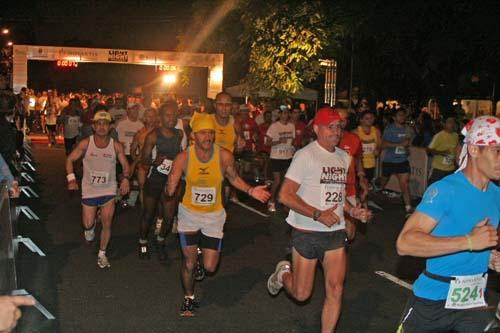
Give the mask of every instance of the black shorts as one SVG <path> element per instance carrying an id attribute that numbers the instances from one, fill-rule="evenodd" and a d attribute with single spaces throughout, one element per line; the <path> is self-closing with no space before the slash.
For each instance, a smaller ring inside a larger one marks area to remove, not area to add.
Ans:
<path id="1" fill-rule="evenodd" d="M 210 249 L 215 250 L 219 252 L 222 250 L 222 239 L 208 236 L 205 235 L 200 231 L 193 234 L 179 233 L 179 238 L 181 247 L 192 246 L 196 245 L 203 249 Z"/>
<path id="2" fill-rule="evenodd" d="M 50 133 L 56 133 L 56 126 L 58 125 L 46 125 L 47 131 Z"/>
<path id="3" fill-rule="evenodd" d="M 410 173 L 410 166 L 408 161 L 404 161 L 406 162 L 393 163 L 389 162 L 383 162 L 382 165 L 382 172 L 383 176 L 388 177 L 393 174 L 401 174 Z"/>
<path id="4" fill-rule="evenodd" d="M 249 162 L 250 162 L 253 160 L 254 154 L 252 151 L 248 150 L 244 150 L 242 151 L 234 154 L 234 158 Z"/>
<path id="5" fill-rule="evenodd" d="M 412 294 L 408 301 L 402 316 L 397 332 L 411 333 L 442 332 L 470 333 L 475 332 L 483 332 L 485 328 L 493 318 L 493 313 L 486 309 L 477 309 L 461 310 L 445 309 L 445 305 L 446 301 L 434 301 L 418 297 Z"/>
<path id="6" fill-rule="evenodd" d="M 159 199 L 164 190 L 168 180 L 168 176 L 166 175 L 161 175 L 154 173 L 152 173 L 150 177 L 146 179 L 143 190 L 144 196 L 155 198 L 157 200 Z"/>
<path id="7" fill-rule="evenodd" d="M 286 172 L 288 169 L 291 163 L 292 159 L 272 159 L 271 157 L 270 162 L 270 164 L 271 172 L 275 173 L 280 172 Z"/>
<path id="8" fill-rule="evenodd" d="M 76 145 L 77 137 L 71 138 L 66 138 L 65 136 L 64 140 L 65 150 L 66 155 L 69 155 L 72 151 L 75 145 Z"/>
<path id="9" fill-rule="evenodd" d="M 345 247 L 347 240 L 347 236 L 344 229 L 331 232 L 326 232 L 302 231 L 294 228 L 292 231 L 291 242 L 292 247 L 303 257 L 307 259 L 318 259 L 323 262 L 325 252 Z"/>
<path id="10" fill-rule="evenodd" d="M 455 172 L 454 170 L 450 171 L 445 171 L 437 169 L 433 169 L 432 172 L 430 179 L 428 181 L 428 185 L 432 185 L 431 184 L 440 180 L 445 177 L 454 173 Z"/>
<path id="11" fill-rule="evenodd" d="M 377 168 L 364 168 L 365 173 L 367 181 L 370 182 L 374 179 L 375 173 L 375 169 Z"/>

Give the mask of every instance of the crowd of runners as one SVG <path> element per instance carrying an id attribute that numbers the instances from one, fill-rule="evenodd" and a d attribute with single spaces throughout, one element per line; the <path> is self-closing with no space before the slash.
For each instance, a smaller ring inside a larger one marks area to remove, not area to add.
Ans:
<path id="1" fill-rule="evenodd" d="M 356 224 L 369 222 L 373 215 L 368 206 L 368 193 L 384 187 L 389 177 L 395 175 L 401 189 L 404 209 L 408 219 L 397 241 L 398 254 L 428 258 L 426 268 L 415 283 L 413 294 L 403 315 L 398 332 L 478 332 L 487 325 L 489 312 L 469 310 L 486 306 L 484 298 L 488 269 L 500 270 L 500 255 L 495 249 L 498 242 L 497 228 L 500 217 L 500 195 L 497 184 L 500 178 L 500 120 L 493 116 L 483 116 L 470 121 L 460 134 L 456 118 L 446 117 L 438 131 L 429 132 L 426 123 L 429 115 L 420 115 L 416 127 L 409 126 L 407 109 L 401 108 L 382 114 L 365 110 L 353 112 L 341 105 L 320 107 L 315 113 L 285 102 L 273 110 L 235 102 L 228 93 L 218 93 L 212 104 L 196 105 L 189 101 L 164 100 L 152 101 L 145 108 L 144 101 L 123 96 L 85 96 L 85 103 L 77 96 L 71 96 L 65 105 L 45 114 L 44 126 L 49 133 L 49 144 L 53 146 L 52 136 L 63 134 L 67 156 L 66 175 L 69 191 L 81 189 L 83 235 L 86 242 L 94 242 L 97 222 L 101 224 L 97 264 L 101 269 L 112 266 L 106 254 L 116 203 L 127 203 L 131 189 L 136 187 L 142 214 L 138 223 L 137 252 L 140 259 L 150 259 L 152 242 L 161 261 L 166 259 L 165 240 L 170 231 L 177 231 L 183 259 L 180 274 L 184 293 L 180 316 L 193 316 L 198 305 L 195 295 L 195 283 L 216 272 L 222 248 L 227 205 L 238 199 L 238 191 L 267 205 L 268 212 L 285 211 L 291 230 L 292 259 L 280 261 L 266 282 L 269 293 L 276 296 L 282 288 L 297 301 L 306 301 L 312 293 L 318 263 L 322 265 L 325 284 L 325 299 L 321 318 L 322 332 L 334 332 L 341 312 L 343 290 L 347 267 L 346 246 L 356 233 Z M 416 208 L 412 205 L 409 186 L 410 170 L 409 160 L 410 147 L 417 144 L 426 147 L 428 154 L 433 156 L 429 187 Z M 26 119 L 14 116 L 1 118 L 19 131 L 25 131 Z M 380 178 L 376 173 L 381 158 Z"/>

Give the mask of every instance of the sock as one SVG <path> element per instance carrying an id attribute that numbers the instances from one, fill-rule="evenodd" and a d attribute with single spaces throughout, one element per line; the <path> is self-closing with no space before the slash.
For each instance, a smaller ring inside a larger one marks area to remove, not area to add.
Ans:
<path id="1" fill-rule="evenodd" d="M 105 256 L 106 252 L 105 250 L 103 251 L 104 250 L 99 250 L 98 255 L 100 257 Z"/>
<path id="2" fill-rule="evenodd" d="M 148 244 L 148 240 L 146 239 L 139 239 L 139 244 L 143 245 Z"/>
<path id="3" fill-rule="evenodd" d="M 194 294 L 190 296 L 184 296 L 184 298 L 188 298 L 189 299 L 194 300 L 195 298 Z"/>
<path id="4" fill-rule="evenodd" d="M 406 205 L 405 208 L 405 209 L 408 213 L 412 208 L 412 206 L 410 205 Z"/>

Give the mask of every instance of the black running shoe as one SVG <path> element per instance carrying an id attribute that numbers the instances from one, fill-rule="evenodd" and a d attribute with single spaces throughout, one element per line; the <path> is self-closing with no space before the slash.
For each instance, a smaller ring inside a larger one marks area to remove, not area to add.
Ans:
<path id="1" fill-rule="evenodd" d="M 165 242 L 158 242 L 157 245 L 158 258 L 160 261 L 164 261 L 167 259 L 167 255 Z"/>
<path id="2" fill-rule="evenodd" d="M 142 259 L 148 259 L 150 258 L 150 254 L 148 244 L 139 244 L 139 257 Z"/>
<path id="3" fill-rule="evenodd" d="M 180 316 L 183 317 L 193 317 L 195 314 L 195 308 L 199 308 L 199 305 L 195 300 L 188 297 L 185 297 L 180 309 Z"/>

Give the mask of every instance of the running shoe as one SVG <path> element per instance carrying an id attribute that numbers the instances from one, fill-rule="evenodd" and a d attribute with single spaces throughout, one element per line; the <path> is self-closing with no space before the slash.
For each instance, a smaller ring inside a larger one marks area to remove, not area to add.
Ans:
<path id="1" fill-rule="evenodd" d="M 84 229 L 84 236 L 85 240 L 89 243 L 93 241 L 95 238 L 95 222 L 94 225 L 89 229 Z"/>
<path id="2" fill-rule="evenodd" d="M 157 242 L 157 246 L 158 258 L 160 261 L 165 261 L 167 258 L 166 246 L 165 241 L 161 241 L 163 242 Z"/>
<path id="3" fill-rule="evenodd" d="M 268 205 L 268 211 L 272 213 L 276 212 L 276 206 L 274 202 L 269 202 Z"/>
<path id="4" fill-rule="evenodd" d="M 181 304 L 180 315 L 182 317 L 193 317 L 195 314 L 195 308 L 199 308 L 199 305 L 195 300 L 188 297 L 185 297 L 182 306 Z"/>
<path id="5" fill-rule="evenodd" d="M 140 259 L 148 259 L 150 258 L 150 254 L 148 245 L 147 243 L 145 244 L 139 244 L 139 255 Z"/>
<path id="6" fill-rule="evenodd" d="M 197 249 L 198 253 L 196 266 L 194 272 L 194 279 L 197 281 L 201 281 L 203 280 L 205 276 L 205 271 L 202 262 L 202 253 L 200 249 L 199 248 Z"/>
<path id="7" fill-rule="evenodd" d="M 274 296 L 277 295 L 283 286 L 282 277 L 283 273 L 288 272 L 290 272 L 290 269 L 291 265 L 289 261 L 284 260 L 279 262 L 278 263 L 275 270 L 273 274 L 271 274 L 267 282 L 267 288 L 270 294 Z"/>
<path id="8" fill-rule="evenodd" d="M 101 269 L 108 268 L 110 267 L 110 264 L 108 259 L 106 255 L 98 255 L 97 264 Z"/>

